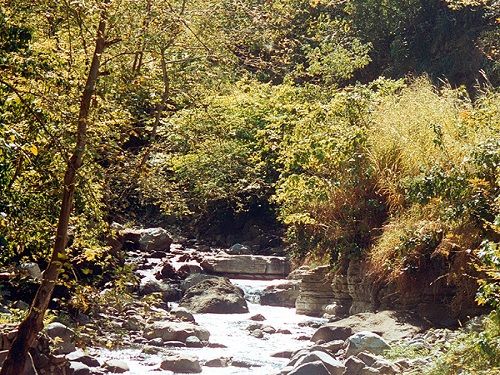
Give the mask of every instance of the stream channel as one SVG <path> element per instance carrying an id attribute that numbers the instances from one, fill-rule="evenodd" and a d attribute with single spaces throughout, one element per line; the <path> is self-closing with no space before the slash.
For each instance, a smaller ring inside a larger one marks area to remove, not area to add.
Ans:
<path id="1" fill-rule="evenodd" d="M 284 281 L 281 279 L 265 280 L 231 279 L 231 282 L 243 290 L 248 304 L 249 312 L 242 314 L 193 314 L 197 323 L 210 332 L 210 342 L 220 344 L 226 348 L 169 348 L 169 352 L 198 357 L 201 363 L 210 360 L 220 358 L 231 358 L 233 362 L 237 361 L 248 367 L 212 367 L 202 366 L 202 375 L 227 375 L 240 374 L 269 375 L 278 373 L 286 364 L 290 360 L 270 356 L 274 353 L 286 350 L 294 351 L 306 347 L 309 341 L 303 341 L 312 336 L 318 326 L 327 320 L 296 314 L 294 308 L 267 306 L 261 305 L 259 299 L 260 292 L 270 285 Z M 118 359 L 126 361 L 130 369 L 126 374 L 140 375 L 149 374 L 172 374 L 172 372 L 158 369 L 162 359 L 161 355 L 152 355 L 143 353 L 141 346 L 117 350 L 95 349 L 90 353 L 101 360 Z M 283 330 L 290 333 L 282 333 L 266 334 L 262 339 L 251 336 L 247 328 L 253 321 L 249 318 L 257 314 L 263 315 L 266 319 L 263 323 L 273 327 L 278 331 Z M 156 267 L 152 264 L 152 269 L 139 272 L 144 276 L 153 278 Z M 176 303 L 171 303 L 172 308 L 178 307 Z"/>

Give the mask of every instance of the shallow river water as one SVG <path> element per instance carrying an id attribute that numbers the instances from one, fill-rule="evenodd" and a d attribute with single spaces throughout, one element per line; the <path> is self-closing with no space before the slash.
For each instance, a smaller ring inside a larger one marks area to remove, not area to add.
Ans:
<path id="1" fill-rule="evenodd" d="M 309 323 L 315 322 L 319 323 L 325 320 L 295 314 L 295 309 L 282 307 L 264 306 L 257 304 L 259 292 L 269 285 L 281 281 L 236 280 L 232 282 L 242 288 L 249 303 L 249 313 L 243 314 L 194 314 L 196 322 L 210 332 L 210 342 L 224 345 L 228 348 L 185 348 L 173 349 L 169 351 L 198 357 L 201 362 L 222 357 L 245 362 L 256 365 L 250 368 L 233 367 L 217 368 L 202 367 L 204 375 L 225 375 L 242 374 L 269 375 L 277 373 L 289 360 L 271 357 L 273 353 L 286 350 L 295 350 L 307 346 L 307 341 L 297 340 L 301 336 L 311 336 L 316 329 L 310 327 Z M 136 348 L 110 351 L 101 349 L 97 354 L 101 360 L 114 359 L 123 359 L 128 363 L 130 370 L 127 374 L 141 375 L 146 374 L 172 374 L 171 372 L 159 370 L 161 355 L 147 355 L 141 352 L 141 347 Z M 247 327 L 252 322 L 249 318 L 256 314 L 262 314 L 266 319 L 263 323 L 278 329 L 288 329 L 292 334 L 283 334 L 279 333 L 267 334 L 261 339 L 250 336 Z"/>

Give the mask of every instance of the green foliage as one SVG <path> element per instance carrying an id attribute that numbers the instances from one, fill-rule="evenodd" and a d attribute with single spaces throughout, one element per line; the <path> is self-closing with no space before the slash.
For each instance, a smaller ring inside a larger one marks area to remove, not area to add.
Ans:
<path id="1" fill-rule="evenodd" d="M 484 320 L 482 329 L 478 332 L 465 332 L 450 343 L 450 348 L 446 353 L 436 360 L 432 368 L 425 374 L 432 375 L 473 374 L 483 375 L 496 374 L 500 373 L 500 315 L 498 311 L 493 311 Z"/>
<path id="2" fill-rule="evenodd" d="M 482 305 L 489 305 L 498 311 L 500 307 L 500 245 L 491 241 L 484 241 L 481 246 L 477 254 L 479 259 L 481 262 L 480 270 L 485 273 L 485 277 L 479 280 L 479 285 L 480 285 L 477 297 L 478 303 Z"/>

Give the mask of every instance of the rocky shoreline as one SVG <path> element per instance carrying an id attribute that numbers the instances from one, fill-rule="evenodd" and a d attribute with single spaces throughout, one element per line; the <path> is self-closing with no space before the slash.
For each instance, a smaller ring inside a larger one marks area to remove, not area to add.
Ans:
<path id="1" fill-rule="evenodd" d="M 173 241 L 166 231 L 160 228 L 122 230 L 114 245 L 116 251 L 127 251 L 127 262 L 137 266 L 137 280 L 127 283 L 131 294 L 124 298 L 111 289 L 102 291 L 99 296 L 106 302 L 89 316 L 82 316 L 74 329 L 59 322 L 50 323 L 41 335 L 27 365 L 26 374 L 82 375 L 120 373 L 139 374 L 130 367 L 128 359 L 105 358 L 104 350 L 131 348 L 135 350 L 129 359 L 147 364 L 151 370 L 168 373 L 202 373 L 210 369 L 237 369 L 231 373 L 270 374 L 259 362 L 215 355 L 212 359 L 199 359 L 195 353 L 223 350 L 228 346 L 211 339 L 211 324 L 199 325 L 196 320 L 202 316 L 235 314 L 243 317 L 236 322 L 244 340 L 267 340 L 279 336 L 285 345 L 290 344 L 291 349 L 259 354 L 280 361 L 276 374 L 313 375 L 417 374 L 432 363 L 437 354 L 446 349 L 446 342 L 461 334 L 447 328 L 436 329 L 419 315 L 386 310 L 346 315 L 345 306 L 347 292 L 339 290 L 338 276 L 330 276 L 328 267 L 301 267 L 290 273 L 290 265 L 285 257 L 247 254 L 244 246 L 237 244 L 229 249 L 212 249 L 206 246 Z M 324 316 L 323 320 L 306 319 L 295 325 L 276 327 L 267 321 L 265 314 L 249 314 L 249 302 L 281 308 L 296 308 L 297 313 L 313 317 Z M 279 279 L 251 295 L 226 278 L 234 276 L 262 280 Z M 0 362 L 10 346 L 15 325 L 4 325 L 0 333 Z M 294 330 L 302 325 L 304 332 Z"/>

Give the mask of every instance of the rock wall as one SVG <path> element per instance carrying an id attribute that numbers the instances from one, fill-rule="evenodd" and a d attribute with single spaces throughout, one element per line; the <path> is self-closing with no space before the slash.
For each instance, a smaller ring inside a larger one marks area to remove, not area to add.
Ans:
<path id="1" fill-rule="evenodd" d="M 388 282 L 376 277 L 365 262 L 358 260 L 350 260 L 341 265 L 335 272 L 330 272 L 328 266 L 323 266 L 301 273 L 301 280 L 299 294 L 296 303 L 297 313 L 315 316 L 320 316 L 326 313 L 331 316 L 340 317 L 365 312 L 388 310 L 412 311 L 433 324 L 439 326 L 448 326 L 456 324 L 458 319 L 464 319 L 469 316 L 473 316 L 486 312 L 476 306 L 473 299 L 462 301 L 459 307 L 454 306 L 454 299 L 458 292 L 457 287 L 447 282 L 445 269 L 438 264 L 430 265 L 417 273 L 407 275 L 395 281 Z"/>
<path id="2" fill-rule="evenodd" d="M 301 273 L 301 280 L 299 288 L 299 294 L 295 304 L 297 313 L 312 316 L 321 316 L 325 312 L 325 308 L 333 302 L 335 297 L 331 286 L 331 280 L 329 272 L 329 266 L 320 266 Z"/>

